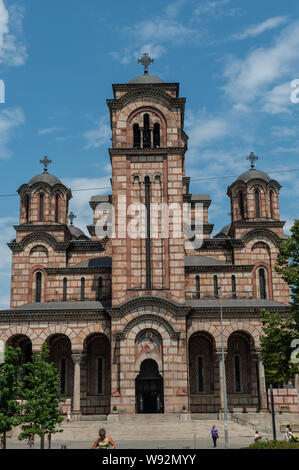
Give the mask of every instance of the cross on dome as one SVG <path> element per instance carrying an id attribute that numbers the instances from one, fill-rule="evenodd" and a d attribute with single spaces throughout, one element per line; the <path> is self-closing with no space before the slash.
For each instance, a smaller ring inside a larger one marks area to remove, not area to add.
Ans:
<path id="1" fill-rule="evenodd" d="M 148 53 L 144 53 L 142 57 L 139 60 L 138 58 L 138 63 L 142 64 L 144 67 L 144 75 L 147 75 L 148 73 L 148 68 L 150 64 L 154 62 L 154 59 L 150 58 L 149 54 Z"/>
<path id="2" fill-rule="evenodd" d="M 254 169 L 255 167 L 255 163 L 254 165 L 255 160 L 257 160 L 260 158 L 253 153 L 255 152 L 251 152 L 249 156 L 245 158 L 248 160 L 250 160 L 251 164 L 251 169 Z"/>
<path id="3" fill-rule="evenodd" d="M 52 163 L 52 160 L 49 160 L 47 156 L 46 156 L 42 159 L 44 160 L 40 160 L 40 163 L 44 165 L 44 173 L 47 173 L 47 169 L 48 165 Z"/>
<path id="4" fill-rule="evenodd" d="M 73 226 L 73 222 L 74 220 L 77 216 L 72 212 L 71 211 L 68 217 L 70 221 L 70 225 Z"/>

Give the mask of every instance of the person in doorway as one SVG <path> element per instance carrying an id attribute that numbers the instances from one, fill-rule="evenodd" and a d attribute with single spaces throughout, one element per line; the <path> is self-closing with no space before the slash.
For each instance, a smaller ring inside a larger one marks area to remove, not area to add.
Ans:
<path id="1" fill-rule="evenodd" d="M 257 429 L 255 432 L 254 438 L 254 442 L 258 442 L 258 441 L 262 440 L 262 436 L 258 431 Z"/>
<path id="2" fill-rule="evenodd" d="M 219 436 L 218 431 L 215 425 L 214 424 L 211 430 L 211 434 L 214 446 L 215 449 L 217 445 L 217 440 Z"/>
<path id="3" fill-rule="evenodd" d="M 113 449 L 117 448 L 114 442 L 111 437 L 106 435 L 106 432 L 104 428 L 101 428 L 99 431 L 99 436 L 95 441 L 92 447 L 92 449 L 110 449 L 110 447 Z"/>
<path id="4" fill-rule="evenodd" d="M 68 407 L 67 413 L 67 415 L 66 420 L 68 424 L 71 420 L 71 412 L 69 408 Z"/>

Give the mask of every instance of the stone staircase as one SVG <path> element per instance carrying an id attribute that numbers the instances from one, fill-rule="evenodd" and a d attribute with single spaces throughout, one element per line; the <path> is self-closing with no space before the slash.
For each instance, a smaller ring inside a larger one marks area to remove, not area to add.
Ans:
<path id="1" fill-rule="evenodd" d="M 64 422 L 60 427 L 64 431 L 52 436 L 53 441 L 93 441 L 97 438 L 99 429 L 104 426 L 107 433 L 116 441 L 153 440 L 190 439 L 194 439 L 195 433 L 197 439 L 206 439 L 210 437 L 210 431 L 213 424 L 219 429 L 220 436 L 224 436 L 224 427 L 223 422 L 216 419 L 191 419 L 193 420 L 180 419 L 180 415 L 169 415 L 145 414 L 143 415 L 119 415 L 119 421 L 101 421 L 89 420 L 75 421 L 68 423 Z M 228 421 L 228 432 L 231 437 L 253 438 L 253 431 L 252 427 Z"/>

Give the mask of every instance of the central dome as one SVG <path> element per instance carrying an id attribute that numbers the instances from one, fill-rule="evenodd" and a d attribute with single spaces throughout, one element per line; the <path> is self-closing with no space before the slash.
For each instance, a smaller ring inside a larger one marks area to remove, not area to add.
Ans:
<path id="1" fill-rule="evenodd" d="M 60 180 L 57 177 L 46 172 L 40 174 L 35 176 L 29 181 L 28 185 L 31 186 L 36 183 L 46 183 L 50 185 L 50 186 L 54 186 L 56 184 L 62 184 Z"/>
<path id="2" fill-rule="evenodd" d="M 145 75 L 138 76 L 129 81 L 128 84 L 149 84 L 162 83 L 166 83 L 161 79 L 152 75 L 144 74 Z"/>

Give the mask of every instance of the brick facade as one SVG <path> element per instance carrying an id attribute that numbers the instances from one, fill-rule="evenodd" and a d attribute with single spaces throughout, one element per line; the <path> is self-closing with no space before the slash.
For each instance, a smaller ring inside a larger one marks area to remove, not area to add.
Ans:
<path id="1" fill-rule="evenodd" d="M 12 252 L 11 309 L 0 313 L 0 338 L 9 344 L 22 346 L 25 356 L 40 349 L 43 342 L 48 342 L 53 360 L 59 371 L 65 396 L 72 399 L 73 413 L 107 414 L 116 406 L 121 413 L 152 412 L 178 413 L 184 408 L 193 412 L 216 412 L 223 407 L 221 362 L 220 303 L 214 298 L 221 286 L 228 406 L 265 408 L 265 390 L 262 364 L 259 354 L 261 326 L 259 320 L 259 310 L 263 307 L 283 313 L 289 301 L 289 288 L 273 269 L 283 233 L 283 224 L 280 220 L 278 196 L 280 184 L 254 169 L 246 172 L 228 188 L 232 211 L 232 224 L 213 237 L 208 215 L 211 200 L 208 194 L 189 194 L 189 180 L 185 175 L 185 153 L 187 149 L 187 137 L 184 131 L 185 99 L 179 97 L 177 83 L 166 83 L 150 77 L 128 83 L 113 85 L 114 98 L 107 100 L 111 118 L 112 146 L 109 150 L 112 167 L 112 194 L 105 196 L 94 196 L 90 202 L 91 212 L 90 238 L 68 223 L 68 205 L 72 192 L 46 171 L 20 187 L 20 222 L 16 228 L 16 239 L 8 244 Z M 203 224 L 202 245 L 195 249 L 183 236 L 182 206 L 187 202 L 191 204 L 192 225 Z M 111 238 L 97 236 L 97 224 L 108 211 L 101 204 L 110 202 L 114 208 L 115 232 Z M 140 217 L 140 204 L 148 204 L 154 224 L 149 230 L 144 214 Z M 202 204 L 203 211 L 199 220 L 195 220 L 195 203 Z M 128 227 L 137 232 L 143 236 L 129 236 Z M 165 223 L 168 210 L 170 223 Z"/>

